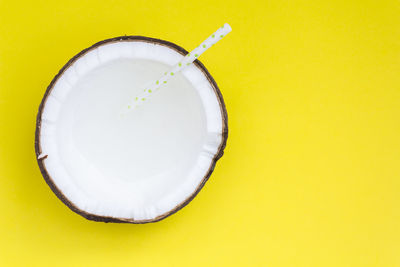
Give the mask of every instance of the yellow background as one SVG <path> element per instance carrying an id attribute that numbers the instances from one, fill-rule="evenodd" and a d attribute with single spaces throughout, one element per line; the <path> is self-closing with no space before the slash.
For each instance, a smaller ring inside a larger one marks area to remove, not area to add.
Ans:
<path id="1" fill-rule="evenodd" d="M 0 0 L 0 266 L 386 266 L 400 266 L 400 1 L 230 1 L 222 0 L 184 1 L 30 1 Z M 143 35 L 172 41 L 190 50 L 226 21 L 232 25 L 233 32 L 200 58 L 221 87 L 228 111 L 230 131 L 225 156 L 218 162 L 215 172 L 198 197 L 180 212 L 158 223 L 143 225 L 107 224 L 88 221 L 72 212 L 59 201 L 42 179 L 34 155 L 35 116 L 45 89 L 59 69 L 79 51 L 102 39 L 123 35 Z"/>

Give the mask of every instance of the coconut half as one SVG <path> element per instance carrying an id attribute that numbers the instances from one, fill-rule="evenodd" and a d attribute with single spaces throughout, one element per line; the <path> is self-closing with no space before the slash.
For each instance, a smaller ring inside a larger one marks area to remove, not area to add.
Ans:
<path id="1" fill-rule="evenodd" d="M 202 188 L 212 172 L 217 161 L 223 154 L 228 134 L 227 115 L 223 99 L 217 84 L 201 62 L 197 60 L 172 79 L 150 100 L 122 118 L 118 116 L 122 106 L 141 91 L 144 84 L 157 78 L 184 57 L 188 52 L 175 44 L 162 40 L 138 36 L 123 36 L 99 42 L 77 54 L 59 71 L 46 90 L 37 115 L 35 146 L 38 163 L 43 176 L 52 190 L 70 209 L 88 219 L 97 221 L 110 222 L 144 223 L 158 221 L 174 213 L 189 203 Z"/>

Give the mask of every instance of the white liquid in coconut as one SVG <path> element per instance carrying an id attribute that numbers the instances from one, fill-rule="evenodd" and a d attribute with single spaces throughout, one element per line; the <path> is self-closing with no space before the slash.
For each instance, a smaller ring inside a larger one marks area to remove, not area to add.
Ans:
<path id="1" fill-rule="evenodd" d="M 148 203 L 162 197 L 163 193 L 172 192 L 172 188 L 184 182 L 189 171 L 196 162 L 207 134 L 205 116 L 199 95 L 182 74 L 176 75 L 146 102 L 122 118 L 120 116 L 121 107 L 134 97 L 142 92 L 144 84 L 157 78 L 170 67 L 158 62 L 135 59 L 118 59 L 97 68 L 80 78 L 63 104 L 57 124 L 57 135 L 60 157 L 64 157 L 65 167 L 74 179 L 74 184 L 89 196 L 105 194 L 114 197 L 125 195 L 132 195 L 128 200 Z M 86 165 L 87 174 L 84 179 L 82 175 L 73 175 L 83 171 L 78 167 Z M 143 195 L 147 195 L 148 199 L 139 199 Z"/>

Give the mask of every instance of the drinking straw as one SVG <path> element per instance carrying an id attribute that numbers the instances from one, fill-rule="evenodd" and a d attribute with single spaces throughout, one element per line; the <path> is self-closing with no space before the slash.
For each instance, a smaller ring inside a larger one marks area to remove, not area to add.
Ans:
<path id="1" fill-rule="evenodd" d="M 229 24 L 226 23 L 211 35 L 197 47 L 189 53 L 179 62 L 174 66 L 163 74 L 160 78 L 152 82 L 148 83 L 141 94 L 137 96 L 130 100 L 130 102 L 123 107 L 122 115 L 129 112 L 150 99 L 163 85 L 167 84 L 169 80 L 175 75 L 190 65 L 203 53 L 212 46 L 219 41 L 229 33 L 232 29 Z"/>

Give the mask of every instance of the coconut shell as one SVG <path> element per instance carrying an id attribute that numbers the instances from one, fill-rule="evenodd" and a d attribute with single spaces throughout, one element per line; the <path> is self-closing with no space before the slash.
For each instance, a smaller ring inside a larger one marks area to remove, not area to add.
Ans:
<path id="1" fill-rule="evenodd" d="M 222 115 L 222 141 L 217 153 L 214 157 L 208 171 L 195 191 L 187 198 L 171 210 L 153 219 L 143 220 L 138 220 L 105 216 L 101 216 L 89 213 L 80 209 L 71 202 L 56 185 L 46 169 L 44 161 L 48 155 L 42 155 L 40 140 L 41 128 L 41 119 L 43 110 L 49 95 L 57 81 L 70 66 L 78 59 L 90 51 L 102 45 L 117 42 L 135 42 L 140 41 L 166 46 L 178 52 L 184 56 L 189 53 L 185 49 L 173 43 L 158 39 L 140 36 L 122 36 L 101 41 L 83 50 L 69 60 L 52 80 L 47 89 L 44 95 L 38 110 L 36 122 L 35 141 L 35 148 L 37 161 L 41 172 L 46 182 L 59 199 L 74 212 L 89 220 L 102 222 L 125 223 L 141 224 L 159 221 L 177 212 L 189 203 L 196 196 L 206 183 L 214 169 L 217 161 L 223 155 L 228 136 L 228 121 L 226 109 L 222 95 L 214 79 L 202 63 L 198 59 L 193 62 L 204 74 L 213 88 L 218 100 Z M 40 160 L 38 155 L 41 155 Z"/>

